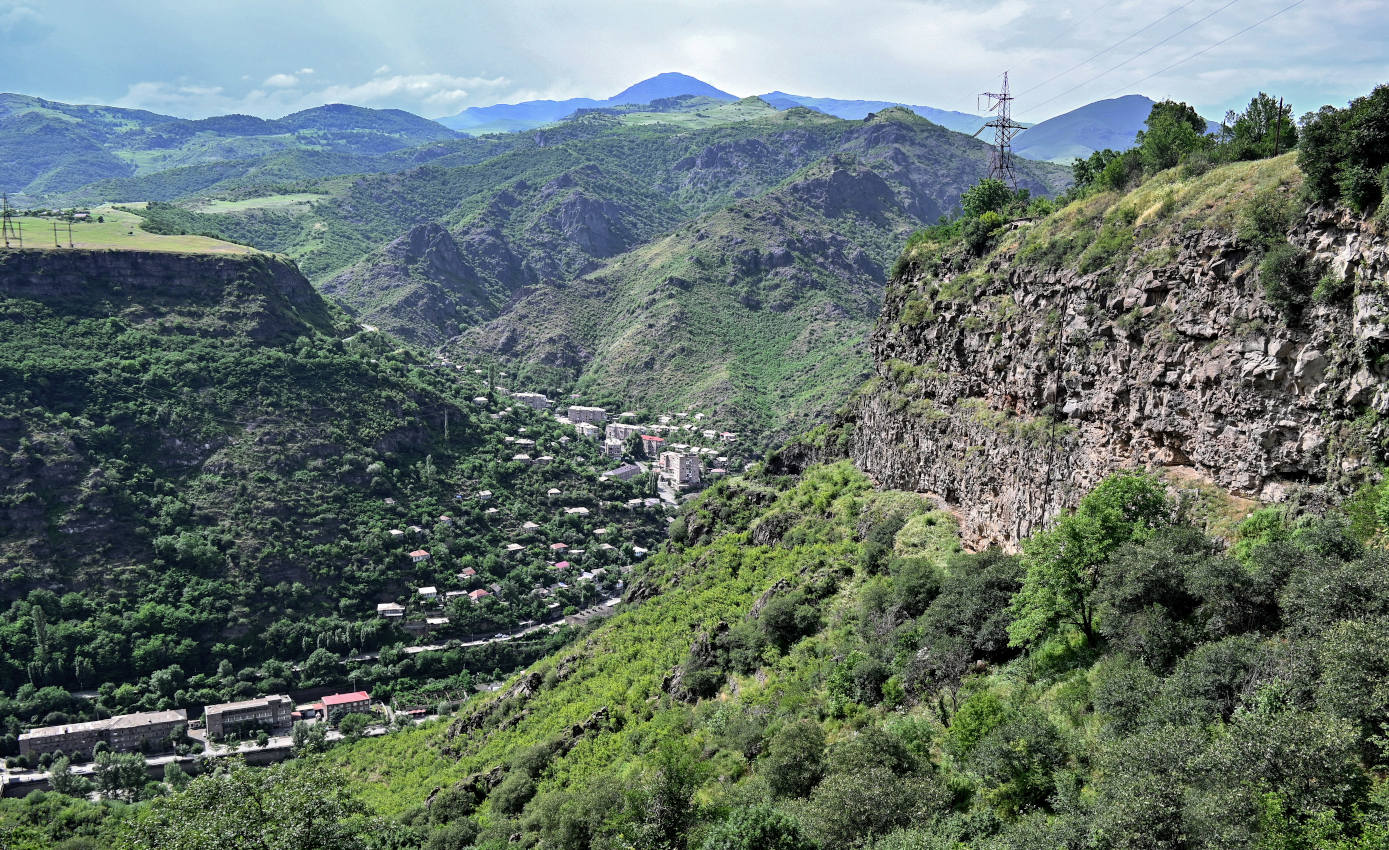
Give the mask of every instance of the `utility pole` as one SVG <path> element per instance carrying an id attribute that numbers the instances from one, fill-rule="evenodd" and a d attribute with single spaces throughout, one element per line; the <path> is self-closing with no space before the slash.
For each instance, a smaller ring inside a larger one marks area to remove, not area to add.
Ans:
<path id="1" fill-rule="evenodd" d="M 1280 151 L 1281 131 L 1281 125 L 1284 111 L 1283 98 L 1280 97 L 1276 116 L 1275 127 L 1275 142 L 1274 157 L 1278 156 Z"/>
<path id="2" fill-rule="evenodd" d="M 52 223 L 55 246 L 55 248 L 61 247 L 58 231 L 58 223 L 55 218 Z"/>
<path id="3" fill-rule="evenodd" d="M 1008 72 L 1004 71 L 1001 92 L 983 92 L 978 97 L 987 100 L 987 107 L 982 106 L 984 101 L 977 101 L 977 110 L 997 113 L 996 117 L 985 123 L 974 135 L 978 136 L 984 129 L 993 128 L 995 132 L 994 148 L 991 158 L 989 178 L 1001 180 L 1016 192 L 1017 186 L 1017 175 L 1012 163 L 1011 141 L 1024 127 L 1011 119 L 1011 101 L 1015 98 L 1010 94 Z"/>
<path id="4" fill-rule="evenodd" d="M 73 242 L 72 231 L 72 218 L 69 216 L 67 220 L 67 227 L 69 243 L 68 242 L 68 247 L 71 248 L 75 247 Z"/>

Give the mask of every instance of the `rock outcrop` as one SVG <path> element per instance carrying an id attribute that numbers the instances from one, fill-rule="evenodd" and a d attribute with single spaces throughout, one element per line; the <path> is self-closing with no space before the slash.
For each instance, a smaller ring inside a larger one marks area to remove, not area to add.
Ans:
<path id="1" fill-rule="evenodd" d="M 984 265 L 929 274 L 911 271 L 891 285 L 872 342 L 877 375 L 859 399 L 850 450 L 856 464 L 884 486 L 933 494 L 958 513 L 967 543 L 1010 547 L 1117 468 L 1167 468 L 1175 480 L 1214 485 L 1233 495 L 1275 503 L 1302 489 L 1324 492 L 1349 485 L 1371 459 L 1389 395 L 1389 244 L 1368 223 L 1346 212 L 1320 208 L 1309 211 L 1286 236 L 1302 253 L 1321 294 L 1292 317 L 1267 301 L 1248 248 L 1227 232 L 1198 229 L 1139 244 L 1127 259 L 1085 274 L 1074 268 L 1042 268 L 1001 255 Z"/>

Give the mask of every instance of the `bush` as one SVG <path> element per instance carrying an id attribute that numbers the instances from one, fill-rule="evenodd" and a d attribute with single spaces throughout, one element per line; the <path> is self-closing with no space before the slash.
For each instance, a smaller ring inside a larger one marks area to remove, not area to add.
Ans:
<path id="1" fill-rule="evenodd" d="M 712 829 L 702 846 L 704 850 L 814 850 L 814 845 L 805 838 L 796 822 L 767 806 L 735 809 L 727 818 Z"/>
<path id="2" fill-rule="evenodd" d="M 489 797 L 494 810 L 507 815 L 518 815 L 526 804 L 536 794 L 536 784 L 529 774 L 522 770 L 513 769 L 493 791 Z"/>
<path id="3" fill-rule="evenodd" d="M 783 729 L 773 737 L 761 766 L 761 771 L 773 793 L 786 797 L 803 797 L 810 793 L 822 776 L 825 745 L 825 736 L 819 724 L 807 720 L 795 723 Z"/>
<path id="4" fill-rule="evenodd" d="M 1267 301 L 1286 315 L 1292 317 L 1307 302 L 1308 293 L 1303 258 L 1291 244 L 1281 243 L 1269 249 L 1260 263 L 1258 271 L 1260 283 Z"/>

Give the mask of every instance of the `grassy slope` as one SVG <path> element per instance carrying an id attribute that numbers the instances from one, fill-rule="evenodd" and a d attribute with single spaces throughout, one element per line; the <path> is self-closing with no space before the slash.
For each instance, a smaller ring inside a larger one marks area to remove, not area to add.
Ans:
<path id="1" fill-rule="evenodd" d="M 367 741 L 334 750 L 327 759 L 344 767 L 360 785 L 364 800 L 388 815 L 419 805 L 434 785 L 446 786 L 505 762 L 527 747 L 553 740 L 603 707 L 625 725 L 613 733 L 585 736 L 567 755 L 550 764 L 542 789 L 577 788 L 599 773 L 620 773 L 652 748 L 660 736 L 680 733 L 685 710 L 661 702 L 662 679 L 687 656 L 691 635 L 744 617 L 752 603 L 780 580 L 798 583 L 809 575 L 852 572 L 860 549 L 854 528 L 867 517 L 896 511 L 925 512 L 928 504 L 913 494 L 875 493 L 867 479 L 845 465 L 821 469 L 789 489 L 735 479 L 719 486 L 707 503 L 743 505 L 742 521 L 758 516 L 787 515 L 797 520 L 780 545 L 752 545 L 747 530 L 726 518 L 715 541 L 652 556 L 639 580 L 663 587 L 659 596 L 620 612 L 574 646 L 529 668 L 547 683 L 535 696 L 500 713 L 507 717 L 524 707 L 519 723 L 504 730 L 494 730 L 495 716 L 480 733 L 452 737 L 444 722 L 381 741 Z M 805 689 L 823 677 L 832 659 L 807 646 L 765 669 L 763 676 L 741 679 L 738 690 L 743 700 L 775 710 L 796 710 Z M 902 551 L 940 558 L 957 546 L 949 534 L 927 536 Z M 503 700 L 496 694 L 463 711 L 461 717 L 482 716 Z M 826 609 L 853 605 L 854 592 L 850 584 Z M 445 746 L 460 750 L 456 759 L 443 754 Z"/>
<path id="2" fill-rule="evenodd" d="M 151 233 L 140 227 L 144 219 L 137 214 L 107 206 L 101 206 L 90 209 L 90 220 L 72 223 L 72 248 L 109 248 L 126 250 L 240 254 L 259 253 L 256 249 L 209 237 L 194 235 L 164 235 Z M 14 219 L 25 238 L 25 247 L 45 249 L 54 248 L 54 218 L 19 216 Z M 69 233 L 65 222 L 58 221 L 58 247 L 68 248 Z M 104 222 L 96 222 L 98 216 L 104 218 Z"/>

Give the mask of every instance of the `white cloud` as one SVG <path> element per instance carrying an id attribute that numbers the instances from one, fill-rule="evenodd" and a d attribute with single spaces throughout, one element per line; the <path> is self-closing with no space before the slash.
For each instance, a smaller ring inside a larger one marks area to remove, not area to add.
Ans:
<path id="1" fill-rule="evenodd" d="M 377 67 L 373 73 L 374 76 L 380 76 L 389 73 L 391 70 L 391 66 L 384 64 Z"/>
<path id="2" fill-rule="evenodd" d="M 275 117 L 327 103 L 344 103 L 374 107 L 396 107 L 433 115 L 457 110 L 469 104 L 469 99 L 481 97 L 484 102 L 494 102 L 497 91 L 510 84 L 506 77 L 465 77 L 434 73 L 375 77 L 362 83 L 329 85 L 307 89 L 295 86 L 300 81 L 292 75 L 278 74 L 270 76 L 262 86 L 240 94 L 232 94 L 221 87 L 178 82 L 143 81 L 131 85 L 115 105 L 144 108 L 180 116 L 193 117 L 238 113 Z"/>
<path id="3" fill-rule="evenodd" d="M 314 69 L 310 67 L 300 68 L 297 73 L 302 76 L 311 75 L 315 73 Z"/>

